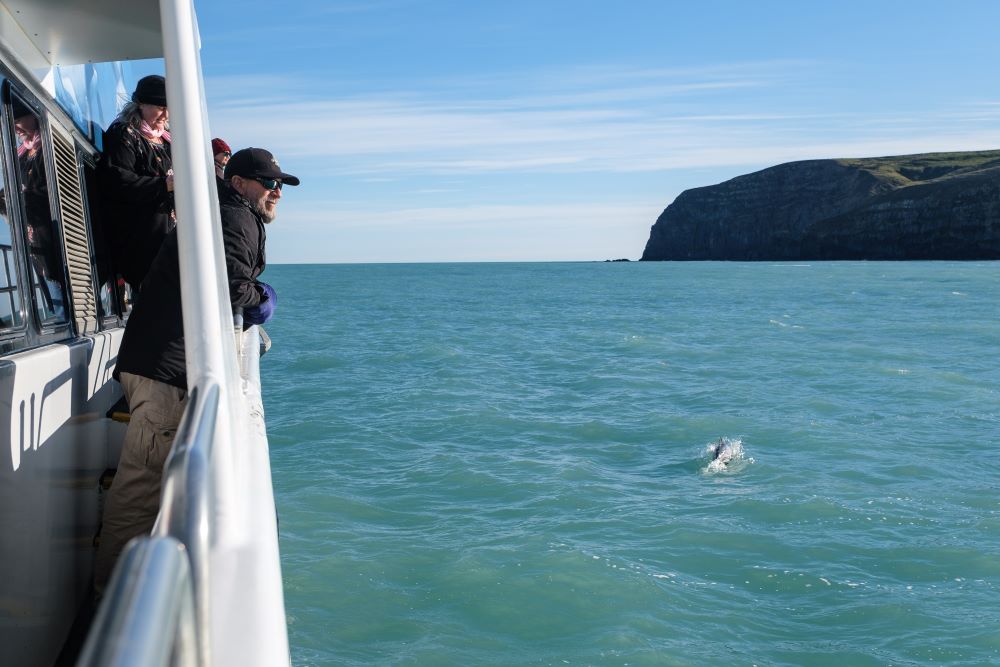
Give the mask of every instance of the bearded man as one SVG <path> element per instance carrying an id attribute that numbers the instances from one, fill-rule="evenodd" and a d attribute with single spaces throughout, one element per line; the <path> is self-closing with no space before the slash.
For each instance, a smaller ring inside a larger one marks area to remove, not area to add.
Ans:
<path id="1" fill-rule="evenodd" d="M 274 220 L 284 184 L 298 186 L 299 179 L 283 172 L 271 153 L 261 148 L 245 148 L 234 154 L 226 165 L 225 177 L 230 189 L 220 194 L 223 237 L 231 300 L 234 308 L 243 307 L 245 321 L 251 324 L 261 324 L 270 318 L 276 297 L 271 286 L 255 280 L 265 268 L 265 225 Z"/>
<path id="2" fill-rule="evenodd" d="M 162 472 L 187 401 L 187 384 L 177 239 L 175 229 L 166 237 L 147 275 L 128 320 L 113 376 L 121 382 L 131 414 L 117 471 L 106 502 L 95 571 L 95 592 L 102 594 L 120 550 L 133 537 L 150 532 L 158 512 Z M 265 225 L 274 220 L 283 185 L 299 185 L 299 178 L 283 172 L 271 153 L 261 148 L 246 148 L 233 155 L 224 169 L 227 186 L 220 194 L 221 220 L 230 298 L 234 312 L 242 308 L 245 325 L 262 324 L 272 318 L 278 297 L 271 286 L 258 280 L 265 267 Z"/>

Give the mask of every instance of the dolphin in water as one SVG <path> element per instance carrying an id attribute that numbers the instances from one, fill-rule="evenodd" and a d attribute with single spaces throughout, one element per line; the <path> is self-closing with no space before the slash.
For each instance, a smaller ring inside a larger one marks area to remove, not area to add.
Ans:
<path id="1" fill-rule="evenodd" d="M 702 471 L 708 473 L 719 473 L 725 471 L 734 472 L 741 469 L 746 465 L 754 462 L 752 458 L 746 457 L 742 439 L 736 438 L 722 437 L 706 446 L 705 454 L 712 459 Z"/>
<path id="2" fill-rule="evenodd" d="M 739 441 L 733 442 L 726 438 L 721 438 L 710 446 L 710 453 L 715 467 L 725 466 L 731 461 L 739 456 Z"/>

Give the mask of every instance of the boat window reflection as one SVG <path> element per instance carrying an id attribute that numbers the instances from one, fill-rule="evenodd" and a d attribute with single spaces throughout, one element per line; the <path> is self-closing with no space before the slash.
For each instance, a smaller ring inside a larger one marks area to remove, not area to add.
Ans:
<path id="1" fill-rule="evenodd" d="M 56 220 L 50 207 L 40 117 L 17 97 L 12 97 L 12 106 L 17 170 L 15 181 L 20 197 L 24 221 L 24 236 L 28 252 L 31 286 L 39 319 L 44 323 L 64 322 L 67 318 L 66 290 L 60 239 Z"/>
<path id="2" fill-rule="evenodd" d="M 16 257 L 13 246 L 13 240 L 14 236 L 8 211 L 6 196 L 6 187 L 0 193 L 0 329 L 6 329 L 20 327 L 23 323 L 23 318 Z M 2 161 L 0 161 L 0 182 L 7 182 L 4 178 Z"/>
<path id="3" fill-rule="evenodd" d="M 101 149 L 102 129 L 108 127 L 116 117 L 120 106 L 128 99 L 127 82 L 137 79 L 133 75 L 133 62 L 108 62 L 55 66 L 52 70 L 52 78 L 56 99 L 73 120 L 77 127 Z M 146 68 L 147 62 L 153 63 L 152 67 L 162 69 L 158 60 L 144 61 L 136 61 L 138 68 Z"/>

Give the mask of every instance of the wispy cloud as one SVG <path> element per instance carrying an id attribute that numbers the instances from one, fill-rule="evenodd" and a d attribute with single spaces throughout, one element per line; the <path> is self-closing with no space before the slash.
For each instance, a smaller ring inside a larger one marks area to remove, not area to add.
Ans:
<path id="1" fill-rule="evenodd" d="M 280 215 L 281 234 L 272 234 L 269 241 L 269 258 L 276 262 L 362 261 L 453 261 L 572 260 L 638 256 L 645 242 L 649 226 L 659 212 L 656 207 L 604 204 L 464 206 L 418 207 L 379 210 L 371 207 L 331 208 L 306 204 L 289 208 Z M 303 236 L 317 240 L 306 249 L 295 241 Z M 637 227 L 634 220 L 650 221 Z"/>
<path id="2" fill-rule="evenodd" d="M 334 3 L 329 3 L 319 8 L 313 8 L 312 11 L 330 15 L 378 12 L 397 9 L 403 7 L 413 4 L 413 0 L 360 0 L 352 2 L 346 2 L 342 1 Z"/>
<path id="3" fill-rule="evenodd" d="M 210 81 L 214 126 L 237 143 L 279 146 L 285 157 L 323 164 L 334 173 L 389 177 L 408 173 L 459 174 L 511 171 L 555 173 L 652 171 L 683 168 L 766 164 L 784 160 L 940 150 L 968 150 L 1000 145 L 995 103 L 981 103 L 946 111 L 869 114 L 839 109 L 817 109 L 790 90 L 805 83 L 802 63 L 765 63 L 700 69 L 652 70 L 609 68 L 540 73 L 494 81 L 491 95 L 483 96 L 483 81 L 438 83 L 392 94 L 339 95 L 298 80 L 230 78 Z"/>
<path id="4" fill-rule="evenodd" d="M 907 108 L 872 111 L 836 105 L 811 86 L 817 63 L 769 62 L 698 68 L 659 69 L 577 68 L 465 79 L 443 78 L 419 82 L 393 92 L 357 90 L 352 83 L 277 77 L 232 77 L 208 81 L 213 131 L 235 146 L 262 145 L 271 148 L 291 171 L 304 177 L 304 188 L 291 190 L 282 205 L 282 219 L 268 245 L 273 261 L 479 261 L 585 259 L 638 256 L 657 216 L 684 187 L 710 184 L 750 170 L 792 160 L 1000 148 L 1000 104 L 989 99 L 927 109 Z M 623 190 L 599 186 L 615 178 Z M 694 170 L 709 180 L 697 183 Z"/>
<path id="5" fill-rule="evenodd" d="M 576 230 L 606 223 L 607 220 L 628 218 L 637 213 L 648 214 L 651 209 L 633 204 L 581 204 L 564 205 L 483 205 L 381 209 L 369 206 L 354 208 L 343 208 L 320 206 L 307 206 L 296 208 L 296 225 L 345 228 L 358 227 L 371 228 L 397 225 L 401 223 L 419 223 L 422 232 L 432 226 L 442 229 L 467 229 L 499 222 L 511 222 L 520 226 L 534 226 L 542 222 Z"/>
<path id="6" fill-rule="evenodd" d="M 534 73 L 523 78 L 493 77 L 484 95 L 484 80 L 439 82 L 393 94 L 337 95 L 334 90 L 318 91 L 307 82 L 284 78 L 235 77 L 210 81 L 214 125 L 223 136 L 281 146 L 287 156 L 338 159 L 344 172 L 389 173 L 408 168 L 431 169 L 438 172 L 505 169 L 562 170 L 627 170 L 631 158 L 649 158 L 652 151 L 673 150 L 691 139 L 694 124 L 768 123 L 785 119 L 785 114 L 718 114 L 711 99 L 739 90 L 764 86 L 769 73 L 747 76 L 741 67 L 721 70 L 587 70 Z"/>

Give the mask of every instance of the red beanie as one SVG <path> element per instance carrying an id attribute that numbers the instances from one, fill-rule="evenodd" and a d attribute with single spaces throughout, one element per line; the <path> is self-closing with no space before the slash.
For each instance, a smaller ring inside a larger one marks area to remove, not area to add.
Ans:
<path id="1" fill-rule="evenodd" d="M 223 139 L 219 138 L 214 138 L 211 142 L 212 152 L 213 156 L 222 153 L 231 153 L 231 150 L 229 146 Z"/>

